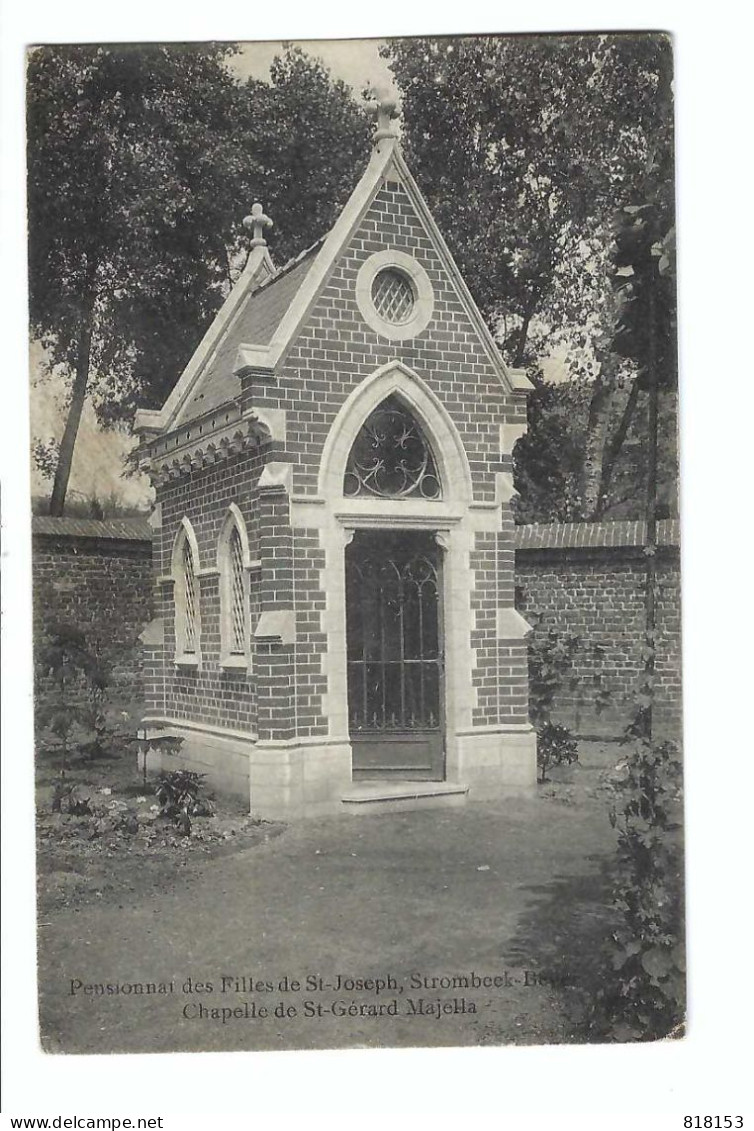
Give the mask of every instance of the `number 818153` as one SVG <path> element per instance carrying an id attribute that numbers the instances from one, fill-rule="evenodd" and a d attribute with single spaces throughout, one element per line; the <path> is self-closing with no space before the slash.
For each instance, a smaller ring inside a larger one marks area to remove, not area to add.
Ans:
<path id="1" fill-rule="evenodd" d="M 685 1116 L 683 1122 L 684 1128 L 705 1129 L 742 1128 L 744 1124 L 742 1116 L 708 1116 Z"/>

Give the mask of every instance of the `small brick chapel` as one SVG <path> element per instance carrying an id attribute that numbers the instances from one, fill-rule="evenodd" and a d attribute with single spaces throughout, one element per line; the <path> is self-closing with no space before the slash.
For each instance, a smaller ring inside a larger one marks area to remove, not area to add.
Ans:
<path id="1" fill-rule="evenodd" d="M 251 235 L 247 264 L 160 412 L 139 411 L 140 458 L 157 491 L 153 516 L 156 617 L 145 639 L 146 733 L 183 739 L 177 754 L 155 749 L 154 768 L 187 767 L 206 774 L 211 787 L 248 798 L 252 815 L 289 817 L 493 799 L 536 784 L 536 739 L 528 717 L 526 622 L 514 608 L 513 445 L 526 429 L 526 374 L 507 367 L 400 152 L 394 103 L 383 99 L 375 108 L 376 126 L 369 165 L 333 228 L 305 252 L 276 269 L 264 234 L 272 224 L 258 203 L 244 223 Z"/>

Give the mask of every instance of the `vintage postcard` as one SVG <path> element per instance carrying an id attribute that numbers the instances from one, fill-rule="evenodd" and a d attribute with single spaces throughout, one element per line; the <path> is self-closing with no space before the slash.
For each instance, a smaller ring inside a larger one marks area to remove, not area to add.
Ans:
<path id="1" fill-rule="evenodd" d="M 42 1047 L 51 1054 L 639 1042 L 683 1035 L 685 1017 L 673 98 L 671 41 L 660 33 L 614 33 L 334 41 L 31 46 L 27 62 L 39 1010 Z"/>

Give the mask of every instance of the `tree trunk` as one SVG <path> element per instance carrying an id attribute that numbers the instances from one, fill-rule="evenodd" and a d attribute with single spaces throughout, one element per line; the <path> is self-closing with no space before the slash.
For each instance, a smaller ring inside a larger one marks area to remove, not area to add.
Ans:
<path id="1" fill-rule="evenodd" d="M 657 373 L 653 372 L 649 391 L 648 456 L 646 505 L 646 537 L 644 550 L 646 562 L 645 621 L 645 678 L 648 700 L 644 721 L 644 734 L 650 744 L 653 736 L 653 710 L 655 698 L 656 636 L 656 569 L 657 547 L 656 517 L 657 489 L 658 409 L 658 392 Z M 650 356 L 654 350 L 650 347 Z"/>
<path id="2" fill-rule="evenodd" d="M 525 361 L 526 348 L 526 344 L 531 321 L 538 304 L 539 296 L 537 293 L 530 293 L 529 300 L 522 316 L 522 322 L 519 332 L 515 356 L 513 362 L 513 367 L 517 368 L 523 365 Z"/>
<path id="3" fill-rule="evenodd" d="M 594 517 L 601 518 L 606 508 L 613 475 L 616 463 L 621 451 L 634 415 L 638 400 L 639 388 L 639 383 L 636 379 L 631 388 L 619 425 L 606 445 L 603 452 L 600 482 Z"/>
<path id="4" fill-rule="evenodd" d="M 78 346 L 75 375 L 71 401 L 61 442 L 50 504 L 50 514 L 54 516 L 63 516 L 75 445 L 85 400 L 90 370 L 93 304 L 89 303 L 89 315 L 83 320 Z"/>
<path id="5" fill-rule="evenodd" d="M 604 359 L 602 370 L 596 379 L 590 403 L 585 442 L 585 449 L 580 488 L 582 512 L 585 518 L 592 519 L 597 516 L 599 505 L 604 451 L 614 392 L 612 380 L 612 359 Z"/>

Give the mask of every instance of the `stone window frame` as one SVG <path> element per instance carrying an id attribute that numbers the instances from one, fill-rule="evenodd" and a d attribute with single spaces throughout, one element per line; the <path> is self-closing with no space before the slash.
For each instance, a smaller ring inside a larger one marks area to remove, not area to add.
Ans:
<path id="1" fill-rule="evenodd" d="M 413 256 L 395 249 L 387 249 L 371 255 L 362 265 L 357 275 L 355 292 L 357 304 L 364 320 L 375 333 L 391 341 L 404 341 L 415 338 L 427 328 L 434 310 L 434 291 L 426 270 Z M 411 318 L 402 323 L 392 323 L 379 316 L 372 299 L 372 290 L 375 279 L 383 270 L 392 269 L 407 277 L 413 289 L 415 301 Z"/>
<path id="2" fill-rule="evenodd" d="M 191 521 L 184 515 L 174 540 L 171 558 L 171 577 L 174 583 L 173 588 L 175 647 L 174 662 L 176 666 L 200 669 L 202 661 L 201 642 L 202 638 L 201 595 L 201 566 L 197 540 Z M 186 649 L 186 589 L 185 555 L 186 548 L 190 551 L 195 587 L 194 649 Z"/>
<path id="3" fill-rule="evenodd" d="M 220 623 L 220 653 L 219 666 L 225 670 L 250 670 L 252 665 L 251 596 L 251 571 L 259 564 L 251 559 L 247 528 L 241 511 L 235 503 L 230 503 L 218 538 L 217 553 L 217 567 L 219 579 Z M 242 653 L 233 650 L 233 608 L 231 542 L 234 531 L 240 539 L 243 577 L 244 626 L 244 648 Z"/>

